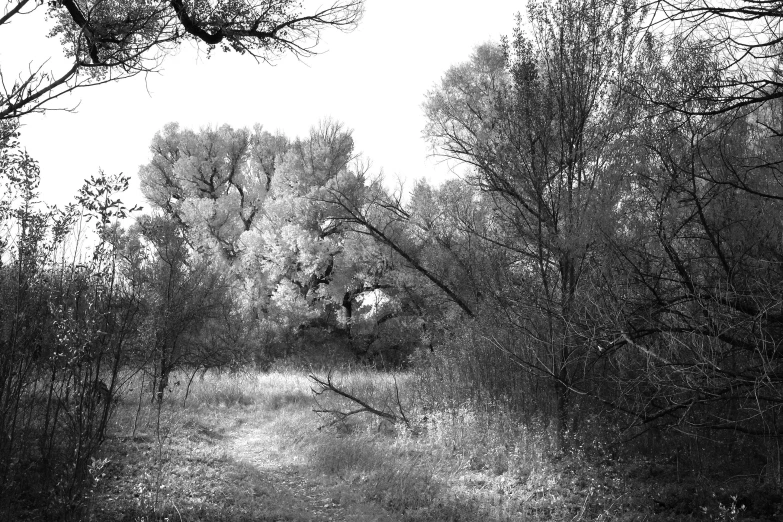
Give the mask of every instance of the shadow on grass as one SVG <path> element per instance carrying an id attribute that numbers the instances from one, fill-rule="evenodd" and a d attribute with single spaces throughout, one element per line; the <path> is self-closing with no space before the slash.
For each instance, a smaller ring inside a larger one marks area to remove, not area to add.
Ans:
<path id="1" fill-rule="evenodd" d="M 239 461 L 224 454 L 213 455 L 200 453 L 189 455 L 175 451 L 166 457 L 159 477 L 153 470 L 131 462 L 114 465 L 106 484 L 94 500 L 94 518 L 98 520 L 130 522 L 153 520 L 169 520 L 243 522 L 283 521 L 312 522 L 329 519 L 321 514 L 315 513 L 300 492 L 280 480 L 276 474 L 258 469 L 250 463 Z M 136 447 L 141 453 L 153 448 Z"/>

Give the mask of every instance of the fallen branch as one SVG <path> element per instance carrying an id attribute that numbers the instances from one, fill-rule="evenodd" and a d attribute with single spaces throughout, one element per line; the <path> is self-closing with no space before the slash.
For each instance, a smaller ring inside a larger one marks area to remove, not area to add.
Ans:
<path id="1" fill-rule="evenodd" d="M 400 414 L 398 415 L 390 411 L 376 408 L 365 401 L 339 387 L 332 380 L 333 371 L 329 370 L 325 380 L 311 373 L 308 378 L 318 385 L 316 389 L 311 386 L 311 390 L 316 397 L 323 395 L 325 393 L 330 392 L 351 401 L 360 407 L 356 409 L 347 411 L 336 409 L 319 408 L 312 411 L 319 413 L 324 413 L 333 415 L 336 419 L 326 426 L 331 426 L 339 422 L 343 422 L 349 417 L 357 414 L 368 413 L 378 416 L 385 420 L 394 424 L 403 424 L 410 429 L 410 424 L 403 410 L 400 402 L 399 393 L 395 382 L 397 404 Z"/>

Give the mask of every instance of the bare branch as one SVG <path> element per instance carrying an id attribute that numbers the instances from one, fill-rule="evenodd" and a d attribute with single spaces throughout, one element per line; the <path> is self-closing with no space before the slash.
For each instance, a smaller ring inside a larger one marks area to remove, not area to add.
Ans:
<path id="1" fill-rule="evenodd" d="M 394 424 L 403 424 L 410 429 L 410 423 L 404 413 L 402 407 L 399 397 L 399 391 L 396 386 L 396 379 L 395 381 L 396 397 L 400 415 L 374 407 L 367 402 L 347 391 L 335 384 L 332 378 L 333 372 L 329 371 L 325 379 L 317 376 L 312 373 L 307 377 L 319 386 L 311 389 L 314 395 L 319 396 L 325 393 L 329 392 L 346 399 L 360 406 L 358 409 L 346 411 L 334 409 L 321 408 L 313 411 L 320 413 L 329 413 L 336 417 L 336 422 L 343 421 L 350 416 L 362 413 L 369 413 L 380 417 Z"/>
<path id="2" fill-rule="evenodd" d="M 44 73 L 40 67 L 0 96 L 0 119 L 11 118 L 45 110 L 51 101 L 78 88 L 107 82 L 158 70 L 167 54 L 186 39 L 206 44 L 209 52 L 218 44 L 223 50 L 249 54 L 260 61 L 269 62 L 285 54 L 292 54 L 300 58 L 316 54 L 323 30 L 331 27 L 348 32 L 357 26 L 363 12 L 364 0 L 342 0 L 308 14 L 300 12 L 301 8 L 294 0 L 251 0 L 206 2 L 192 2 L 185 0 L 169 0 L 117 2 L 113 0 L 63 0 L 48 3 L 48 15 L 56 22 L 49 37 L 59 37 L 63 44 L 63 55 L 72 60 L 72 66 L 63 74 Z M 0 19 L 0 25 L 9 22 L 13 17 L 28 14 L 23 9 L 29 0 L 16 2 Z"/>

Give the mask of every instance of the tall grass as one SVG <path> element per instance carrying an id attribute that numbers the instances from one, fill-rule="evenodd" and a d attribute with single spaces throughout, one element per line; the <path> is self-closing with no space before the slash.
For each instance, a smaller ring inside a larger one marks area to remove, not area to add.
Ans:
<path id="1" fill-rule="evenodd" d="M 295 371 L 215 373 L 195 377 L 187 390 L 186 373 L 175 376 L 160 408 L 149 400 L 153 392 L 146 388 L 139 403 L 140 375 L 127 387 L 110 428 L 114 439 L 141 452 L 132 467 L 137 473 L 132 521 L 178 515 L 172 506 L 201 513 L 189 499 L 211 496 L 195 490 L 210 486 L 206 478 L 183 482 L 183 477 L 222 477 L 222 489 L 211 497 L 232 505 L 215 504 L 211 513 L 230 512 L 239 504 L 257 502 L 256 495 L 247 496 L 247 485 L 241 481 L 229 488 L 226 477 L 255 477 L 254 489 L 267 487 L 258 471 L 290 469 L 329 490 L 329 496 L 338 506 L 373 504 L 402 520 L 412 522 L 454 521 L 633 520 L 651 516 L 653 491 L 628 480 L 629 472 L 646 469 L 643 464 L 598 462 L 579 452 L 566 456 L 555 450 L 549 428 L 525 420 L 523 413 L 501 401 L 467 399 L 434 409 L 418 387 L 423 377 L 415 372 L 394 374 L 356 369 L 333 373 L 333 383 L 379 408 L 403 406 L 411 425 L 392 425 L 376 416 L 358 413 L 338 422 L 329 414 L 316 415 L 313 410 L 346 410 L 354 407 L 342 397 L 324 395 L 314 398 L 306 372 Z M 254 461 L 252 446 L 247 460 L 233 449 L 232 442 L 249 436 L 264 446 L 265 461 Z M 723 497 L 700 496 L 697 500 L 717 513 Z M 665 488 L 659 497 L 681 503 L 683 493 Z M 222 519 L 232 521 L 232 515 L 222 515 Z"/>
<path id="2" fill-rule="evenodd" d="M 498 490 L 497 486 L 545 470 L 538 439 L 515 426 L 511 418 L 464 404 L 461 409 L 433 412 L 422 407 L 415 386 L 415 375 L 407 373 L 394 374 L 352 369 L 332 374 L 335 384 L 379 408 L 403 407 L 412 427 L 394 426 L 374 415 L 356 415 L 336 424 L 330 414 L 315 415 L 314 409 L 348 409 L 352 406 L 344 398 L 320 396 L 316 402 L 306 373 L 291 371 L 221 373 L 211 372 L 195 377 L 187 390 L 187 373 L 175 375 L 160 407 L 149 400 L 153 393 L 139 375 L 129 382 L 111 426 L 113 437 L 145 445 L 149 461 L 139 482 L 147 497 L 137 516 L 164 511 L 167 502 L 152 493 L 166 490 L 167 480 L 177 474 L 173 455 L 184 441 L 202 441 L 218 448 L 246 424 L 261 423 L 272 435 L 268 443 L 273 444 L 276 466 L 294 466 L 336 488 L 341 503 L 376 503 L 408 520 L 511 520 L 519 511 L 519 502 Z M 229 451 L 213 458 L 232 458 Z"/>
<path id="3" fill-rule="evenodd" d="M 469 400 L 434 409 L 421 393 L 421 376 L 413 372 L 393 374 L 362 370 L 333 374 L 333 381 L 338 387 L 368 402 L 378 409 L 402 407 L 412 426 L 397 425 L 391 428 L 381 418 L 370 416 L 352 416 L 331 426 L 330 430 L 308 438 L 305 448 L 308 466 L 316 472 L 331 476 L 361 491 L 365 499 L 376 501 L 410 521 L 427 520 L 516 520 L 524 511 L 522 496 L 511 494 L 511 486 L 540 480 L 552 470 L 548 458 L 551 449 L 546 432 L 523 424 L 515 413 L 498 402 L 479 403 Z M 352 405 L 345 399 L 333 396 L 322 400 L 323 409 L 350 410 Z"/>

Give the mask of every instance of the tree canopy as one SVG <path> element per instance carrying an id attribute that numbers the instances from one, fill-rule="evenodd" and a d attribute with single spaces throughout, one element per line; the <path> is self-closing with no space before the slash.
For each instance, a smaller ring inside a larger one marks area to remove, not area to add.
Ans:
<path id="1" fill-rule="evenodd" d="M 183 1 L 60 0 L 47 2 L 36 0 L 7 0 L 0 15 L 0 31 L 15 19 L 43 10 L 54 23 L 48 35 L 41 34 L 41 38 L 58 38 L 62 45 L 63 55 L 71 64 L 63 70 L 56 72 L 46 70 L 46 64 L 30 64 L 30 70 L 10 83 L 3 82 L 0 94 L 0 121 L 13 119 L 51 107 L 51 100 L 80 87 L 95 85 L 158 69 L 168 53 L 187 41 L 206 46 L 209 51 L 215 48 L 249 55 L 258 61 L 268 62 L 284 54 L 292 54 L 300 58 L 309 56 L 317 52 L 323 30 L 331 27 L 341 30 L 351 30 L 357 25 L 363 10 L 363 0 L 341 0 L 315 8 L 293 0 L 221 0 L 213 2 Z"/>

